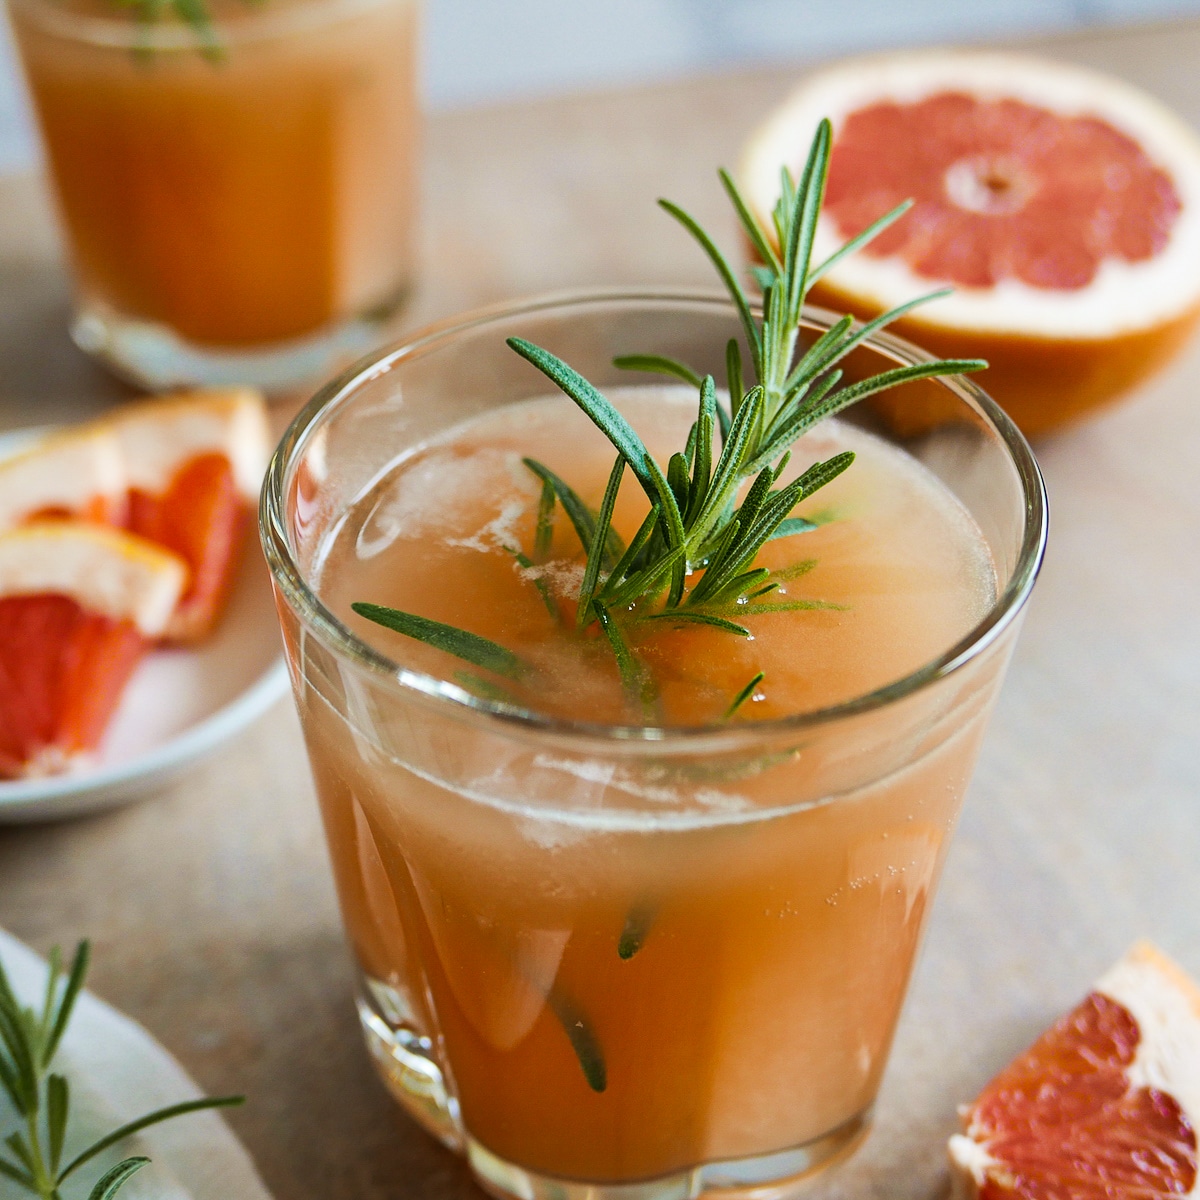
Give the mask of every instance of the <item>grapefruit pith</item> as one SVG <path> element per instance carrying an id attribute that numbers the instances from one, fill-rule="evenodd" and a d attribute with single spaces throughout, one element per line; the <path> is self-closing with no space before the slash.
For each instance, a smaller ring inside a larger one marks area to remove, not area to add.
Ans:
<path id="1" fill-rule="evenodd" d="M 66 770 L 79 755 L 96 748 L 142 655 L 165 630 L 186 584 L 188 569 L 181 559 L 137 537 L 83 521 L 59 519 L 32 522 L 0 535 L 0 778 L 50 774 Z"/>
<path id="2" fill-rule="evenodd" d="M 979 380 L 1029 434 L 1039 434 L 1125 393 L 1172 357 L 1200 320 L 1200 138 L 1167 107 L 1122 81 L 1072 65 L 1011 54 L 936 50 L 855 58 L 816 72 L 755 132 L 747 147 L 739 173 L 747 200 L 768 229 L 782 165 L 798 173 L 814 127 L 827 115 L 835 128 L 828 184 L 813 257 L 817 263 L 900 203 L 911 198 L 914 207 L 863 250 L 838 262 L 810 291 L 812 302 L 867 318 L 945 285 L 955 290 L 896 322 L 893 330 L 940 356 L 983 356 L 992 364 Z M 898 391 L 887 410 L 902 430 L 922 427 L 930 415 L 904 408 L 907 397 Z"/>
<path id="3" fill-rule="evenodd" d="M 959 1195 L 978 1200 L 1112 1200 L 1125 1197 L 1152 1200 L 1197 1195 L 1197 1122 L 1200 1118 L 1200 989 L 1154 947 L 1139 943 L 1099 981 L 1089 996 L 998 1075 L 964 1113 L 965 1133 L 952 1137 L 949 1149 Z"/>

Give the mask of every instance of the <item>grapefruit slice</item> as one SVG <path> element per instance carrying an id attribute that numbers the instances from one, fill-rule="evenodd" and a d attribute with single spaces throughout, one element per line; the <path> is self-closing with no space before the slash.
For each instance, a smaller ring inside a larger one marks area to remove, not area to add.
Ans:
<path id="1" fill-rule="evenodd" d="M 169 640 L 194 641 L 206 635 L 218 618 L 237 564 L 240 542 L 256 500 L 271 445 L 264 400 L 250 388 L 186 393 L 134 404 L 101 421 L 47 437 L 23 453 L 0 463 L 0 532 L 28 520 L 52 516 L 81 518 L 128 529 L 181 556 L 190 566 L 189 586 L 164 634 Z"/>
<path id="2" fill-rule="evenodd" d="M 271 445 L 264 403 L 260 394 L 249 389 L 189 393 L 128 407 L 107 423 L 120 447 L 129 497 L 126 528 L 179 554 L 191 568 L 190 582 L 166 633 L 172 641 L 195 641 L 208 633 L 219 615 L 235 571 L 241 540 L 257 498 Z"/>
<path id="3" fill-rule="evenodd" d="M 81 754 L 96 748 L 113 714 L 129 677 L 150 644 L 164 633 L 186 585 L 188 572 L 183 560 L 137 537 L 86 522 L 60 519 L 32 522 L 0 535 L 0 777 L 41 775 L 66 771 Z"/>
<path id="4" fill-rule="evenodd" d="M 959 1195 L 980 1200 L 1114 1200 L 1120 1196 L 1144 1200 L 1197 1195 L 1197 1122 L 1200 1118 L 1200 989 L 1155 947 L 1141 942 L 1099 980 L 1091 994 L 997 1076 L 964 1113 L 965 1132 L 950 1139 L 949 1153 Z"/>
<path id="5" fill-rule="evenodd" d="M 1126 83 L 1073 65 L 1002 53 L 933 50 L 856 58 L 814 73 L 758 130 L 749 141 L 739 173 L 748 202 L 769 230 L 783 165 L 798 173 L 817 122 L 827 115 L 835 127 L 828 185 L 814 253 L 817 263 L 907 198 L 914 207 L 864 249 L 838 262 L 812 289 L 812 302 L 867 318 L 947 284 L 956 290 L 898 321 L 893 329 L 939 356 L 985 356 L 992 366 L 979 380 L 1028 434 L 1039 434 L 1123 394 L 1173 357 L 1200 317 L 1200 139 L 1172 111 Z M 900 391 L 884 401 L 902 432 L 928 424 L 932 415 L 903 407 L 918 394 Z"/>

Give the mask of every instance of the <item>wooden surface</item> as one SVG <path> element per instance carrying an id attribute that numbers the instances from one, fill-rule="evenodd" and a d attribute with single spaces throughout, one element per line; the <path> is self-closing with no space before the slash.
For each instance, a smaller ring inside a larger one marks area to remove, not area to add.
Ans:
<path id="1" fill-rule="evenodd" d="M 1052 547 L 953 848 L 869 1143 L 851 1164 L 814 1187 L 817 1197 L 932 1198 L 944 1187 L 943 1149 L 956 1109 L 1138 935 L 1152 938 L 1200 973 L 1200 550 L 1200 343 L 1165 375 L 1120 409 L 1038 446 L 1052 498 Z M 0 923 L 41 949 L 88 935 L 95 941 L 95 990 L 145 1024 L 207 1088 L 246 1091 L 250 1103 L 230 1119 L 280 1200 L 478 1197 L 463 1166 L 395 1112 L 370 1073 L 352 1012 L 350 975 L 296 719 L 282 704 L 251 731 L 157 798 L 131 809 L 56 826 L 0 829 Z M 732 239 L 712 168 L 732 161 L 747 130 L 786 90 L 797 71 L 777 70 L 441 117 L 428 128 L 423 288 L 408 324 L 511 295 L 591 282 L 711 282 L 706 264 L 651 201 L 661 193 L 680 201 Z M 0 428 L 74 418 L 105 407 L 123 391 L 70 347 L 63 329 L 67 292 L 41 191 L 29 180 L 0 182 Z M 1200 22 L 1060 40 L 1045 49 L 1122 74 L 1160 96 L 1200 127 Z"/>

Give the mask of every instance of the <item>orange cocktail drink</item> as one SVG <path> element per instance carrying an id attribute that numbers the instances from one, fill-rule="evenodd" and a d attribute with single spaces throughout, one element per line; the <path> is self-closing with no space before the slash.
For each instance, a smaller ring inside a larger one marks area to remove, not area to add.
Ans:
<path id="1" fill-rule="evenodd" d="M 739 322 L 733 305 L 713 298 L 645 293 L 587 295 L 496 311 L 416 338 L 326 389 L 297 421 L 277 454 L 263 498 L 264 537 L 348 934 L 362 966 L 362 1027 L 384 1079 L 409 1111 L 468 1158 L 486 1187 L 512 1194 L 686 1195 L 713 1188 L 784 1190 L 855 1143 L 866 1127 L 947 845 L 1040 556 L 1044 532 L 1041 484 L 1021 437 L 984 395 L 963 380 L 905 384 L 937 391 L 947 418 L 938 429 L 901 447 L 851 416 L 824 424 L 798 441 L 780 483 L 848 449 L 856 463 L 795 512 L 813 527 L 766 544 L 757 561 L 777 586 L 740 610 L 746 637 L 714 622 L 630 617 L 626 636 L 654 687 L 650 708 L 634 704 L 603 635 L 572 621 L 584 557 L 564 512 L 545 525 L 542 489 L 526 458 L 571 481 L 585 506 L 600 510 L 613 454 L 602 434 L 503 345 L 506 335 L 525 337 L 569 361 L 603 390 L 653 454 L 667 460 L 695 416 L 696 392 L 685 385 L 654 386 L 611 365 L 629 348 L 684 359 L 713 374 Z M 531 667 L 524 675 L 491 672 L 368 620 L 351 607 L 361 601 L 416 613 L 506 646 Z M 903 343 L 882 340 L 855 350 L 847 375 L 920 361 Z M 621 491 L 612 526 L 627 545 L 647 514 L 645 496 Z M 800 335 L 811 343 L 831 322 L 813 312 Z"/>
<path id="2" fill-rule="evenodd" d="M 217 0 L 206 7 L 212 25 L 197 27 L 163 16 L 151 24 L 137 17 L 138 7 L 101 0 L 16 0 L 11 9 L 78 285 L 77 341 L 148 384 L 246 382 L 278 385 L 311 375 L 348 346 L 366 348 L 367 327 L 398 302 L 412 279 L 416 121 L 416 0 Z"/>

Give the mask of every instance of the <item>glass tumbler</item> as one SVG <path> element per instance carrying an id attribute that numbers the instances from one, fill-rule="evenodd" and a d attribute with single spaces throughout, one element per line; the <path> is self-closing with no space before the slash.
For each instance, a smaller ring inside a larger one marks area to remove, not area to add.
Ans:
<path id="1" fill-rule="evenodd" d="M 279 391 L 330 375 L 382 340 L 381 323 L 401 304 L 413 278 L 418 100 L 416 86 L 417 0 L 206 0 L 210 23 L 141 19 L 115 0 L 9 0 L 13 24 L 40 129 L 76 284 L 73 339 L 123 376 L 147 388 L 248 383 Z"/>
<path id="2" fill-rule="evenodd" d="M 592 292 L 514 304 L 432 328 L 362 363 L 319 392 L 287 432 L 268 473 L 260 512 L 296 697 L 325 824 L 345 924 L 362 972 L 359 1011 L 367 1045 L 386 1085 L 415 1119 L 465 1156 L 487 1189 L 526 1200 L 661 1200 L 716 1191 L 775 1196 L 850 1150 L 864 1135 L 955 819 L 1043 552 L 1047 517 L 1040 475 L 1023 436 L 986 395 L 962 377 L 904 385 L 938 420 L 900 445 L 940 479 L 977 521 L 996 564 L 999 597 L 971 634 L 907 677 L 834 707 L 769 721 L 679 729 L 598 726 L 494 706 L 450 683 L 395 664 L 358 639 L 322 604 L 321 559 L 346 512 L 396 458 L 465 419 L 546 392 L 545 383 L 504 345 L 505 336 L 522 335 L 560 355 L 600 386 L 631 381 L 611 360 L 630 349 L 673 356 L 722 378 L 726 342 L 740 327 L 729 301 L 702 293 Z M 856 353 L 849 375 L 923 360 L 922 351 L 883 335 Z M 834 318 L 812 309 L 803 334 L 817 336 Z M 875 427 L 864 407 L 849 418 Z"/>

